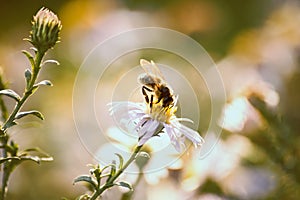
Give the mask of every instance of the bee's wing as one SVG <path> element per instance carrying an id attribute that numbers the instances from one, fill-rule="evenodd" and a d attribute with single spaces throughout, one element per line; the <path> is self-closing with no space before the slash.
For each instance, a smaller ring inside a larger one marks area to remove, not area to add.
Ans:
<path id="1" fill-rule="evenodd" d="M 144 59 L 140 59 L 140 64 L 141 66 L 147 74 L 151 74 L 165 81 L 165 79 L 163 75 L 155 63 L 151 60 L 151 62 L 148 61 Z"/>

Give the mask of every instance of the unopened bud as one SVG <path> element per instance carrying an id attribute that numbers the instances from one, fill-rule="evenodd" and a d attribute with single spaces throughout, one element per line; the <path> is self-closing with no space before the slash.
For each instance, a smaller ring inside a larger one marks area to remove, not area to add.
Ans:
<path id="1" fill-rule="evenodd" d="M 59 35 L 62 28 L 61 22 L 58 18 L 57 15 L 48 9 L 43 7 L 37 13 L 33 18 L 32 25 L 32 29 L 30 33 L 30 37 L 29 41 L 38 51 L 45 52 L 49 49 L 53 47 L 59 40 L 60 39 Z"/>

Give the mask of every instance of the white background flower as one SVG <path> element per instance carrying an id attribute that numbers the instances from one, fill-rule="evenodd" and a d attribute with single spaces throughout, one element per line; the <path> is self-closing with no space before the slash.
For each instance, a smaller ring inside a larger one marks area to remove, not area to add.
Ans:
<path id="1" fill-rule="evenodd" d="M 168 170 L 169 168 L 173 169 L 181 167 L 182 163 L 181 164 L 180 154 L 170 145 L 168 141 L 168 136 L 165 134 L 163 134 L 159 137 L 153 137 L 144 145 L 150 155 L 150 159 L 146 165 L 143 170 L 144 176 L 146 181 L 151 184 L 157 184 L 161 178 L 168 176 Z M 137 137 L 133 137 L 122 131 L 118 127 L 113 127 L 107 130 L 107 135 L 110 143 L 103 144 L 96 154 L 96 158 L 101 164 L 106 165 L 112 162 L 112 160 L 118 160 L 115 153 L 121 154 L 126 161 L 129 158 L 133 150 L 137 143 Z M 134 182 L 140 172 L 137 165 L 133 162 L 125 171 L 126 180 L 132 183 Z"/>

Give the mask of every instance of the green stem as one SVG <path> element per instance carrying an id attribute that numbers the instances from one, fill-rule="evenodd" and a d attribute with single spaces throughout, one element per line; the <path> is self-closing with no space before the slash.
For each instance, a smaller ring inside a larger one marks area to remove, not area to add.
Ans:
<path id="1" fill-rule="evenodd" d="M 3 151 L 3 158 L 4 158 L 8 157 L 6 147 L 9 140 L 9 138 L 6 134 L 7 129 L 9 128 L 15 119 L 16 116 L 28 98 L 33 94 L 34 90 L 34 85 L 38 76 L 41 67 L 40 67 L 42 59 L 45 54 L 45 52 L 40 52 L 38 51 L 35 56 L 35 59 L 34 66 L 32 66 L 32 70 L 33 72 L 32 77 L 30 81 L 26 87 L 25 91 L 19 102 L 18 101 L 8 118 L 1 127 L 0 131 L 0 135 L 2 146 L 4 146 Z M 11 163 L 11 161 L 8 161 L 3 164 L 2 184 L 1 191 L 0 200 L 4 200 L 7 192 L 9 178 L 11 173 L 12 172 L 14 167 Z"/>
<path id="2" fill-rule="evenodd" d="M 4 163 L 3 173 L 2 182 L 2 189 L 0 199 L 3 200 L 5 199 L 7 193 L 8 187 L 8 182 L 10 175 L 12 171 L 11 165 L 8 164 L 9 161 L 5 162 L 7 163 Z M 4 149 L 5 154 L 7 154 L 5 150 Z"/>
<path id="3" fill-rule="evenodd" d="M 140 145 L 142 146 L 137 146 L 134 151 L 131 155 L 131 156 L 128 160 L 118 172 L 98 190 L 94 192 L 94 193 L 90 199 L 91 200 L 95 200 L 107 189 L 113 186 L 114 181 L 118 178 L 131 163 L 135 160 L 138 153 L 141 149 L 144 146 Z"/>
<path id="4" fill-rule="evenodd" d="M 4 134 L 14 120 L 16 115 L 19 111 L 30 95 L 33 93 L 34 87 L 33 87 L 37 78 L 39 72 L 41 67 L 40 67 L 42 59 L 45 53 L 43 53 L 37 52 L 35 58 L 35 66 L 32 66 L 33 72 L 32 77 L 30 81 L 26 90 L 19 102 L 16 105 L 9 117 L 3 125 L 1 129 L 1 130 Z"/>
<path id="5" fill-rule="evenodd" d="M 8 116 L 8 114 L 6 106 L 4 100 L 2 99 L 2 95 L 0 98 L 0 105 L 1 113 L 3 121 L 7 120 Z M 2 77 L 2 73 L 0 71 L 0 90 L 2 90 L 7 89 Z"/>

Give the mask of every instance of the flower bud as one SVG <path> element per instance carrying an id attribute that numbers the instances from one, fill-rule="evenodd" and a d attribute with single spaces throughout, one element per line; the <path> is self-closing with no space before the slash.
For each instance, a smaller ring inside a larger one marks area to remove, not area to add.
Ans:
<path id="1" fill-rule="evenodd" d="M 44 53 L 45 52 L 49 49 L 53 47 L 59 40 L 59 35 L 62 27 L 61 22 L 58 18 L 57 15 L 48 9 L 43 7 L 37 13 L 33 18 L 32 25 L 32 29 L 30 33 L 30 37 L 29 42 L 39 51 Z"/>
<path id="2" fill-rule="evenodd" d="M 136 163 L 139 169 L 142 171 L 142 170 L 146 165 L 150 159 L 150 155 L 146 152 L 141 152 L 137 155 L 136 159 Z"/>

